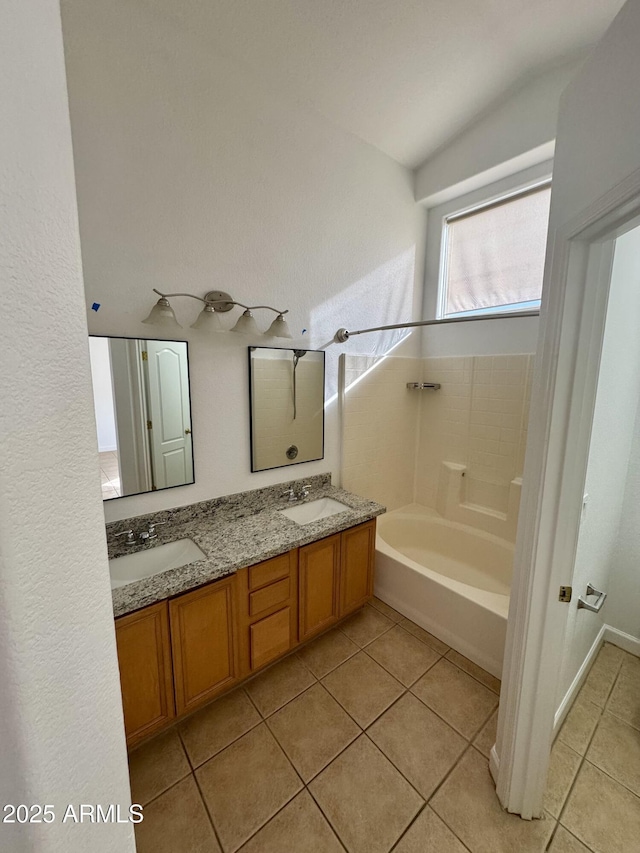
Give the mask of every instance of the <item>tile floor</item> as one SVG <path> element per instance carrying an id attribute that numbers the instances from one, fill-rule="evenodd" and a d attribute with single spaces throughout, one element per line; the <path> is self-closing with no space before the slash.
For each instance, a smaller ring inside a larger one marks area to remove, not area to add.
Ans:
<path id="1" fill-rule="evenodd" d="M 554 746 L 543 820 L 527 822 L 501 811 L 488 769 L 488 755 L 495 738 L 500 681 L 377 600 L 349 620 L 130 754 L 132 801 L 144 804 L 144 822 L 136 827 L 138 853 L 359 853 L 512 853 L 587 853 L 635 853 L 640 847 L 640 661 L 612 646 L 605 645 Z"/>
<path id="2" fill-rule="evenodd" d="M 118 457 L 116 452 L 110 451 L 99 452 L 99 458 L 102 488 L 103 499 L 107 499 L 121 496 L 121 489 L 119 465 Z"/>

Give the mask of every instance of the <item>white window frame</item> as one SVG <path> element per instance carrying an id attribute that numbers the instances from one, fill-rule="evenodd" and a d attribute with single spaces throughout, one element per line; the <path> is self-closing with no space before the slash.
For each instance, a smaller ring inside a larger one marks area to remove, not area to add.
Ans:
<path id="1" fill-rule="evenodd" d="M 445 321 L 450 318 L 492 316 L 496 314 L 505 314 L 515 317 L 521 316 L 523 312 L 539 311 L 540 300 L 509 306 L 494 306 L 445 316 L 446 300 L 446 281 L 448 254 L 447 249 L 448 222 L 463 215 L 467 215 L 551 185 L 552 180 L 551 169 L 552 164 L 548 161 L 523 172 L 517 173 L 496 183 L 451 200 L 429 211 L 429 220 L 440 223 L 437 235 L 433 233 L 433 227 L 428 228 L 427 243 L 427 261 L 425 279 L 425 306 L 428 312 L 428 299 L 430 290 L 429 257 L 433 258 L 436 252 L 438 259 L 438 269 L 436 285 L 435 319 Z"/>

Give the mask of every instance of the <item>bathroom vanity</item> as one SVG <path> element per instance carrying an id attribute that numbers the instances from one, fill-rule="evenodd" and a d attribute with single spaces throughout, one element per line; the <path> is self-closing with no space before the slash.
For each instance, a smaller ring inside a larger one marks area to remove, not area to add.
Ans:
<path id="1" fill-rule="evenodd" d="M 204 559 L 114 588 L 113 596 L 127 744 L 132 746 L 238 684 L 363 606 L 372 595 L 376 516 L 384 512 L 384 507 L 331 486 L 327 475 L 309 479 L 309 495 L 295 502 L 287 500 L 288 490 L 301 488 L 303 481 L 263 489 L 158 514 L 108 525 L 110 555 L 117 558 L 128 551 L 152 549 L 156 543 L 181 540 L 188 535 L 204 553 Z M 282 513 L 289 508 L 325 506 L 329 497 L 343 509 L 315 520 L 297 523 Z M 164 523 L 157 541 L 127 546 L 123 535 L 130 529 L 147 527 L 153 522 Z"/>

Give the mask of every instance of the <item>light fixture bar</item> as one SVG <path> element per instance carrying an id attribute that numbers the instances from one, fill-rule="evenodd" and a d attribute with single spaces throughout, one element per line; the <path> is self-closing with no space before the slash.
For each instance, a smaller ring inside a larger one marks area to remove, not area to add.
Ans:
<path id="1" fill-rule="evenodd" d="M 202 297 L 186 292 L 164 293 L 155 288 L 151 289 L 161 298 L 143 323 L 181 328 L 168 301 L 169 297 L 188 297 L 204 303 L 204 308 L 191 328 L 216 332 L 226 331 L 215 316 L 218 313 L 226 313 L 236 306 L 246 309 L 231 331 L 254 335 L 262 334 L 256 324 L 251 310 L 265 309 L 273 312 L 278 315 L 264 335 L 268 337 L 292 338 L 291 334 L 284 316 L 289 309 L 281 310 L 268 305 L 248 306 L 233 299 L 230 294 L 220 291 L 210 291 Z"/>
<path id="2" fill-rule="evenodd" d="M 447 318 L 403 323 L 369 328 L 352 331 L 342 328 L 338 329 L 334 337 L 334 341 L 338 343 L 344 343 L 353 336 L 378 331 L 383 331 L 437 325 L 467 322 L 472 322 L 480 320 L 493 320 L 517 317 L 535 317 L 539 316 L 539 310 L 534 311 L 512 312 L 505 312 L 497 314 Z"/>

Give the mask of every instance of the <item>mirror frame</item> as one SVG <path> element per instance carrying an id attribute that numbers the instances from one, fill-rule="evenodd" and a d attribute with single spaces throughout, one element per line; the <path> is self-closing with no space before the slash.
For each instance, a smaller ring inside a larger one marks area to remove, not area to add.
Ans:
<path id="1" fill-rule="evenodd" d="M 323 384 L 322 419 L 322 440 L 321 455 L 312 459 L 306 459 L 298 461 L 292 461 L 287 464 L 272 466 L 268 468 L 254 468 L 254 421 L 253 400 L 251 380 L 252 374 L 252 366 L 251 355 L 253 351 L 263 349 L 289 351 L 296 349 L 303 349 L 303 347 L 274 347 L 249 345 L 248 350 L 248 384 L 250 439 L 250 467 L 251 473 L 256 473 L 290 467 L 301 464 L 323 460 L 325 455 L 326 406 L 325 399 L 326 367 L 326 354 L 324 350 L 305 349 L 306 351 L 320 354 L 322 358 Z"/>

